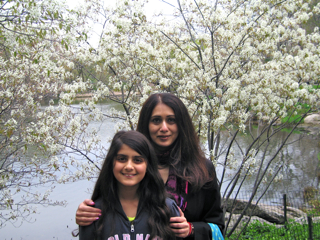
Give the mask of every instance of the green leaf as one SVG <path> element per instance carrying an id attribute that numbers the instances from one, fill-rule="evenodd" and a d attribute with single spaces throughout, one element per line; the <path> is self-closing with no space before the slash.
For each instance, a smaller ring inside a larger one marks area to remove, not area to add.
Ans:
<path id="1" fill-rule="evenodd" d="M 42 148 L 46 151 L 47 151 L 47 148 L 45 144 L 42 143 L 40 144 Z"/>
<path id="2" fill-rule="evenodd" d="M 52 13 L 48 10 L 47 9 L 47 13 L 52 19 Z"/>
<path id="3" fill-rule="evenodd" d="M 7 137 L 10 138 L 11 137 L 13 133 L 13 129 L 9 129 L 7 132 Z"/>

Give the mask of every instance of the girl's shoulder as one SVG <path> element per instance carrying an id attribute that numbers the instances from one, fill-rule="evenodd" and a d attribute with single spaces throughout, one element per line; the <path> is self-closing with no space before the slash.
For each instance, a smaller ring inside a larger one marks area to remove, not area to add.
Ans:
<path id="1" fill-rule="evenodd" d="M 180 216 L 179 208 L 178 207 L 175 201 L 172 199 L 168 197 L 166 199 L 166 204 L 170 211 L 170 213 L 171 217 Z"/>
<path id="2" fill-rule="evenodd" d="M 94 203 L 95 203 L 92 207 L 98 208 L 101 209 L 102 207 L 103 202 L 102 204 L 102 198 L 99 198 L 95 200 Z"/>
<path id="3" fill-rule="evenodd" d="M 166 205 L 169 207 L 173 205 L 176 205 L 175 201 L 172 199 L 168 197 L 166 199 Z"/>

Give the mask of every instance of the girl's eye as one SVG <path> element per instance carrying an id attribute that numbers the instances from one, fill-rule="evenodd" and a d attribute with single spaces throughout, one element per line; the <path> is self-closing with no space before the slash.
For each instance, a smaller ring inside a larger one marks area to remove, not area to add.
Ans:
<path id="1" fill-rule="evenodd" d="M 134 160 L 134 162 L 139 163 L 143 163 L 145 161 L 143 157 L 135 157 Z"/>
<path id="2" fill-rule="evenodd" d="M 126 157 L 122 156 L 118 156 L 117 155 L 116 160 L 120 162 L 125 162 L 126 161 Z"/>

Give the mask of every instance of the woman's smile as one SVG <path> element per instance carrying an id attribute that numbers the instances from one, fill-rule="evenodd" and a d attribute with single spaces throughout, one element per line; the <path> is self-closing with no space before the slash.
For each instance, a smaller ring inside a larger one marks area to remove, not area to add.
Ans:
<path id="1" fill-rule="evenodd" d="M 169 135 L 164 136 L 161 135 L 157 137 L 164 141 L 169 140 L 167 139 L 171 136 Z"/>

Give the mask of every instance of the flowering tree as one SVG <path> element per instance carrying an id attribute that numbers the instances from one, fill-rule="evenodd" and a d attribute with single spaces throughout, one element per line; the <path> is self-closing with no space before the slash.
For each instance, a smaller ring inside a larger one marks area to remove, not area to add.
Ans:
<path id="1" fill-rule="evenodd" d="M 290 1 L 176 1 L 173 19 L 150 21 L 143 10 L 144 3 L 132 1 L 123 1 L 113 8 L 106 8 L 98 2 L 90 1 L 95 5 L 90 8 L 105 26 L 98 46 L 89 59 L 96 62 L 95 73 L 105 73 L 103 81 L 95 74 L 95 84 L 97 91 L 93 91 L 94 101 L 110 99 L 123 105 L 126 114 L 124 119 L 122 112 L 101 113 L 104 117 L 123 118 L 119 128 L 135 128 L 140 107 L 149 94 L 160 91 L 172 92 L 181 98 L 188 108 L 208 155 L 214 163 L 223 166 L 219 179 L 225 186 L 221 195 L 227 200 L 232 197 L 236 199 L 241 189 L 250 176 L 254 179 L 248 206 L 254 200 L 258 202 L 274 180 L 280 177 L 278 174 L 282 167 L 279 157 L 283 146 L 289 143 L 290 135 L 307 114 L 318 109 L 319 96 L 319 28 L 315 28 L 308 35 L 302 26 L 313 16 L 319 14 L 319 4 L 311 9 L 307 1 L 294 0 Z M 269 145 L 275 134 L 288 126 L 292 129 L 276 146 Z M 239 145 L 239 139 L 244 132 L 251 141 L 245 146 Z M 227 234 L 232 233 L 244 214 L 251 214 L 245 208 L 235 224 Z M 226 175 L 227 168 L 233 170 L 232 176 Z M 254 130 L 253 123 L 258 124 L 258 130 Z M 232 206 L 228 211 L 232 213 Z"/>
<path id="2" fill-rule="evenodd" d="M 71 59 L 74 55 L 79 29 L 74 22 L 75 18 L 66 10 L 65 6 L 55 1 L 25 0 L 12 1 L 8 0 L 0 2 L 0 124 L 0 228 L 8 221 L 19 224 L 21 220 L 29 220 L 30 213 L 35 212 L 34 204 L 64 204 L 64 202 L 51 202 L 48 197 L 51 189 L 49 184 L 56 181 L 67 181 L 63 168 L 70 169 L 70 167 L 59 154 L 71 152 L 69 138 L 79 131 L 74 123 L 76 110 L 66 107 L 69 103 L 69 95 L 82 88 L 81 80 L 77 79 L 74 73 L 74 64 Z M 53 106 L 52 100 L 47 104 L 42 104 L 57 97 L 61 94 L 60 106 Z M 39 185 L 46 185 L 49 191 L 39 194 L 36 188 Z M 73 81 L 78 82 L 76 87 L 74 83 L 71 89 L 67 83 Z M 72 162 L 72 158 L 66 157 L 66 159 Z M 85 149 L 90 152 L 90 146 Z M 80 33 L 85 39 L 85 34 Z M 83 127 L 87 126 L 84 121 Z M 51 125 L 54 118 L 54 125 Z"/>
<path id="3" fill-rule="evenodd" d="M 307 1 L 294 0 L 290 1 L 176 1 L 173 16 L 168 20 L 161 17 L 149 19 L 144 11 L 145 1 L 118 1 L 115 6 L 104 6 L 102 1 L 88 0 L 87 5 L 75 13 L 78 18 L 69 18 L 63 7 L 52 1 L 20 1 L 4 3 L 1 9 L 1 35 L 5 37 L 1 45 L 1 106 L 1 184 L 2 198 L 0 202 L 3 209 L 21 205 L 12 202 L 11 185 L 18 191 L 22 191 L 24 182 L 28 185 L 27 177 L 32 177 L 32 183 L 37 184 L 53 181 L 63 182 L 85 177 L 90 178 L 95 176 L 106 152 L 98 136 L 98 129 L 88 128 L 90 121 L 103 121 L 110 118 L 117 121 L 116 129 L 135 129 L 141 105 L 151 93 L 162 91 L 175 93 L 186 104 L 209 158 L 217 165 L 223 166 L 218 178 L 225 187 L 222 194 L 225 199 L 235 198 L 247 180 L 253 182 L 249 203 L 255 199 L 258 203 L 282 167 L 279 157 L 292 132 L 309 112 L 318 109 L 319 95 L 319 28 L 308 33 L 301 27 L 314 14 L 319 14 L 319 5 L 310 8 Z M 90 46 L 85 43 L 89 28 L 83 24 L 93 22 L 101 23 L 102 29 L 98 46 Z M 123 106 L 123 111 L 102 111 L 96 103 L 108 99 Z M 292 131 L 277 145 L 270 146 L 270 138 L 290 124 Z M 71 104 L 78 93 L 90 93 L 92 97 L 75 106 Z M 39 104 L 47 96 L 60 98 L 55 106 L 51 100 L 47 107 Z M 249 144 L 243 147 L 239 142 L 245 133 Z M 1 215 L 2 219 L 11 219 L 16 217 L 13 212 L 10 216 Z M 245 208 L 238 218 L 238 223 L 247 212 Z M 229 235 L 235 230 L 236 224 L 228 229 Z M 231 177 L 225 173 L 227 169 L 234 171 Z M 258 131 L 252 127 L 258 122 Z M 49 200 L 46 195 L 38 199 Z M 28 154 L 32 156 L 26 164 Z M 23 204 L 29 203 L 22 199 Z M 232 206 L 228 211 L 232 213 Z"/>

